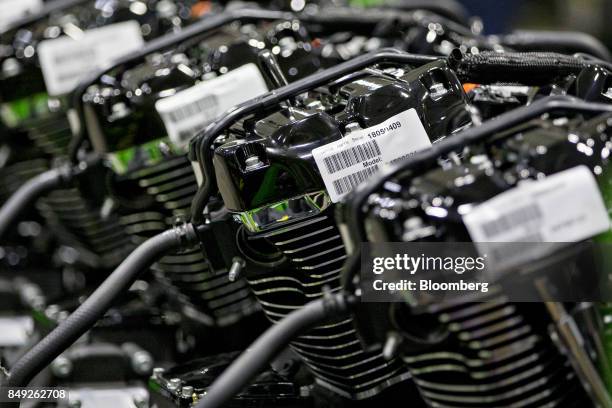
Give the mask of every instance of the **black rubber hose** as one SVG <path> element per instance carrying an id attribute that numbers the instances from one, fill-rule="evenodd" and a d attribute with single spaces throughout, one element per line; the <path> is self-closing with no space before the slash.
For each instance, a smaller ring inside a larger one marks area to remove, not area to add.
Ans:
<path id="1" fill-rule="evenodd" d="M 32 178 L 25 183 L 4 203 L 0 209 L 0 240 L 2 240 L 11 226 L 27 208 L 39 198 L 49 192 L 59 187 L 70 178 L 70 170 L 64 166 L 46 171 Z"/>
<path id="2" fill-rule="evenodd" d="M 483 84 L 499 82 L 516 82 L 528 85 L 539 85 L 573 74 L 577 74 L 584 68 L 595 63 L 577 57 L 548 52 L 503 53 L 493 52 L 482 52 L 478 54 L 466 54 L 456 68 L 457 75 L 462 81 Z"/>
<path id="3" fill-rule="evenodd" d="M 171 251 L 193 245 L 198 241 L 196 231 L 190 223 L 163 232 L 149 239 L 135 249 L 91 295 L 65 320 L 17 361 L 11 370 L 8 380 L 7 387 L 25 387 L 43 369 L 95 324 L 121 295 L 126 292 L 138 277 L 140 273 L 162 256 Z"/>
<path id="4" fill-rule="evenodd" d="M 317 325 L 331 317 L 348 313 L 352 299 L 348 298 L 342 294 L 335 294 L 316 300 L 289 314 L 265 332 L 224 371 L 213 383 L 204 396 L 194 408 L 219 408 L 225 406 L 231 399 L 245 388 L 265 367 L 279 353 L 299 334 Z"/>

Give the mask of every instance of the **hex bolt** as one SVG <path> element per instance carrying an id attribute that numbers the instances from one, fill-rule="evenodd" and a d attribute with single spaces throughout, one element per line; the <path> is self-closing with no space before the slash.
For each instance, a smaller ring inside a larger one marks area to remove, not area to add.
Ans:
<path id="1" fill-rule="evenodd" d="M 448 91 L 445 87 L 443 83 L 436 83 L 429 87 L 430 97 L 434 100 L 440 99 L 443 96 L 448 93 Z"/>
<path id="2" fill-rule="evenodd" d="M 146 351 L 142 350 L 143 351 L 138 351 L 132 355 L 131 360 L 131 364 L 134 372 L 140 375 L 146 375 L 150 373 L 153 367 L 154 362 L 151 354 Z"/>
<path id="3" fill-rule="evenodd" d="M 30 302 L 31 307 L 35 310 L 41 310 L 44 308 L 45 304 L 45 302 L 44 297 L 40 296 L 36 296 L 32 298 Z"/>
<path id="4" fill-rule="evenodd" d="M 58 356 L 51 364 L 51 370 L 54 375 L 59 378 L 66 378 L 71 374 L 73 369 L 73 365 L 70 359 L 64 356 Z"/>
<path id="5" fill-rule="evenodd" d="M 259 158 L 257 155 L 251 155 L 245 160 L 246 170 L 248 171 L 256 169 L 263 166 L 264 164 Z"/>
<path id="6" fill-rule="evenodd" d="M 168 384 L 168 390 L 172 392 L 177 392 L 179 389 L 181 385 L 181 380 L 178 378 L 171 378 Z"/>
<path id="7" fill-rule="evenodd" d="M 149 375 L 152 371 L 154 362 L 153 358 L 149 352 L 143 349 L 137 344 L 128 342 L 129 343 L 123 343 L 121 347 L 126 356 L 129 360 L 133 371 L 137 374 L 142 375 Z"/>
<path id="8" fill-rule="evenodd" d="M 61 308 L 57 305 L 53 304 L 48 306 L 45 310 L 45 316 L 51 320 L 56 321 L 58 320 L 59 314 L 61 312 Z"/>
<path id="9" fill-rule="evenodd" d="M 348 123 L 345 127 L 345 134 L 347 135 L 352 133 L 353 132 L 358 131 L 362 129 L 358 122 L 350 122 L 352 123 Z"/>
<path id="10" fill-rule="evenodd" d="M 466 106 L 466 110 L 470 116 L 470 118 L 475 126 L 480 126 L 483 122 L 481 113 L 477 107 L 473 105 L 469 104 L 467 105 Z"/>
<path id="11" fill-rule="evenodd" d="M 156 379 L 160 379 L 164 373 L 165 371 L 163 368 L 159 367 L 155 367 L 152 371 L 152 377 Z"/>
<path id="12" fill-rule="evenodd" d="M 229 281 L 233 282 L 237 280 L 240 276 L 242 270 L 246 265 L 246 264 L 245 260 L 239 257 L 234 257 L 232 260 L 232 264 L 228 273 L 228 277 Z"/>
<path id="13" fill-rule="evenodd" d="M 194 392 L 194 388 L 191 386 L 184 386 L 181 391 L 181 396 L 184 398 L 192 398 L 193 392 Z"/>

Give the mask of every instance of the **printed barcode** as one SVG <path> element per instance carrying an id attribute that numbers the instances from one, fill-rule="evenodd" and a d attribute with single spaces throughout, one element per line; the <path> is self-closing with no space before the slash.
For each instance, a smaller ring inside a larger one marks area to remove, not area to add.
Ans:
<path id="1" fill-rule="evenodd" d="M 57 81 L 60 82 L 71 81 L 75 79 L 73 78 L 78 78 L 89 71 L 95 70 L 96 66 L 94 61 L 93 63 L 87 64 L 87 68 L 82 66 L 77 69 L 79 70 L 74 70 L 68 71 L 57 76 Z"/>
<path id="2" fill-rule="evenodd" d="M 206 96 L 195 101 L 179 107 L 167 113 L 170 120 L 174 123 L 178 123 L 196 115 L 202 115 L 207 120 L 215 119 L 218 103 L 216 95 L 206 95 Z"/>
<path id="3" fill-rule="evenodd" d="M 203 123 L 191 127 L 187 129 L 180 130 L 178 133 L 179 139 L 182 141 L 188 141 L 199 131 L 205 128 L 206 124 L 210 122 L 206 121 L 203 121 Z"/>
<path id="4" fill-rule="evenodd" d="M 358 185 L 366 180 L 373 174 L 378 171 L 378 164 L 373 166 L 369 167 L 341 178 L 333 181 L 332 184 L 337 195 L 342 195 L 347 193 L 351 191 Z"/>
<path id="5" fill-rule="evenodd" d="M 511 211 L 498 219 L 483 224 L 482 229 L 487 238 L 491 238 L 509 230 L 515 229 L 516 227 L 542 219 L 543 215 L 538 204 L 531 204 Z"/>
<path id="6" fill-rule="evenodd" d="M 353 147 L 351 147 L 343 150 L 323 159 L 324 163 L 329 174 L 331 174 L 349 167 L 374 158 L 381 155 L 380 148 L 375 140 L 371 140 L 367 142 Z"/>
<path id="7" fill-rule="evenodd" d="M 60 65 L 66 63 L 71 63 L 75 61 L 75 60 L 86 61 L 93 65 L 95 62 L 96 56 L 96 50 L 93 48 L 77 48 L 61 54 L 54 56 L 53 60 L 56 65 Z"/>
<path id="8" fill-rule="evenodd" d="M 503 264 L 511 261 L 518 262 L 525 262 L 525 261 L 533 258 L 533 256 L 546 247 L 542 247 L 537 245 L 531 245 L 529 244 L 545 242 L 542 236 L 540 233 L 534 233 L 506 242 L 495 245 L 491 244 L 487 245 L 488 250 L 487 253 L 489 256 L 490 262 Z"/>

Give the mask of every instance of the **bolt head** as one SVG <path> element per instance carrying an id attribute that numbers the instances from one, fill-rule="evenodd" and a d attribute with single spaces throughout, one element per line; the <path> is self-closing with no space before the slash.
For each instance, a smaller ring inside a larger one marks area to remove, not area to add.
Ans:
<path id="1" fill-rule="evenodd" d="M 146 375 L 150 374 L 153 367 L 154 362 L 152 356 L 148 352 L 144 351 L 137 351 L 132 357 L 132 367 L 135 373 L 142 375 Z"/>
<path id="2" fill-rule="evenodd" d="M 259 158 L 258 156 L 254 155 L 250 156 L 245 160 L 246 170 L 253 170 L 263 166 L 264 164 Z"/>
<path id="3" fill-rule="evenodd" d="M 178 391 L 180 386 L 181 386 L 181 380 L 178 378 L 171 378 L 168 384 L 168 389 L 173 392 L 174 392 Z"/>
<path id="4" fill-rule="evenodd" d="M 195 389 L 191 386 L 184 386 L 181 391 L 181 396 L 184 398 L 191 398 L 193 394 L 194 390 Z"/>
<path id="5" fill-rule="evenodd" d="M 72 362 L 67 358 L 63 356 L 59 356 L 52 362 L 51 366 L 51 370 L 54 375 L 59 378 L 65 378 L 69 376 L 72 372 L 73 366 Z"/>
<path id="6" fill-rule="evenodd" d="M 163 375 L 165 371 L 164 368 L 160 367 L 154 367 L 152 371 L 152 376 L 155 378 L 159 379 Z"/>
<path id="7" fill-rule="evenodd" d="M 52 320 L 57 320 L 60 312 L 61 312 L 61 308 L 57 305 L 54 304 L 50 305 L 45 309 L 45 316 Z"/>

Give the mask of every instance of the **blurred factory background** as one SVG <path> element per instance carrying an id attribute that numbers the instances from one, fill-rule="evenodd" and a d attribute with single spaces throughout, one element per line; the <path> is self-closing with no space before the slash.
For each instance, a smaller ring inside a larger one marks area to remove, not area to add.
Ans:
<path id="1" fill-rule="evenodd" d="M 609 46 L 612 41 L 612 26 L 608 23 L 612 16 L 612 2 L 608 0 L 492 0 L 460 0 L 472 14 L 481 16 L 485 24 L 485 28 L 488 33 L 498 33 L 517 28 L 557 29 L 574 30 L 590 33 L 605 41 Z"/>
<path id="2" fill-rule="evenodd" d="M 612 42 L 612 25 L 607 23 L 612 20 L 612 1 L 606 0 L 459 0 L 467 9 L 470 15 L 476 15 L 481 17 L 484 23 L 486 33 L 491 34 L 506 32 L 513 29 L 558 29 L 582 31 L 596 36 L 605 42 L 609 47 Z M 371 5 L 380 4 L 382 0 L 352 0 L 353 4 Z"/>

